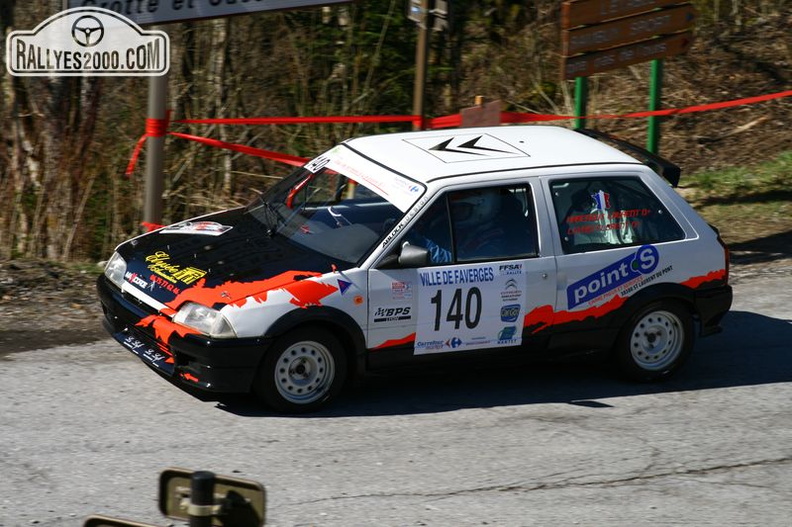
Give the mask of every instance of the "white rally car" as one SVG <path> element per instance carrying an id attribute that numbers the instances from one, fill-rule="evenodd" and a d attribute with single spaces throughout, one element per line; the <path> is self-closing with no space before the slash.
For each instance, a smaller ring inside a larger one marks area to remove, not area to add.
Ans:
<path id="1" fill-rule="evenodd" d="M 637 380 L 654 380 L 671 375 L 690 353 L 694 336 L 714 333 L 731 304 L 728 252 L 717 234 L 649 165 L 676 184 L 679 169 L 645 152 L 648 165 L 584 133 L 548 126 L 506 126 L 393 134 L 352 139 L 335 146 L 280 181 L 249 205 L 170 225 L 119 245 L 97 284 L 109 331 L 120 343 L 158 371 L 192 387 L 221 392 L 253 392 L 274 409 L 290 412 L 313 411 L 335 397 L 349 378 L 372 370 L 441 359 L 510 355 L 543 357 L 600 352 L 610 353 L 623 372 Z"/>

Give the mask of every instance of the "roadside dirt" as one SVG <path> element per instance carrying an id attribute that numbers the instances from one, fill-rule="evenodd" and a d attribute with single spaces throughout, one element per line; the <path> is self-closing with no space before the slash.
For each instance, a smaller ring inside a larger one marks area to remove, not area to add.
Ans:
<path id="1" fill-rule="evenodd" d="M 101 270 L 97 265 L 95 269 L 87 270 L 40 260 L 14 260 L 0 262 L 0 356 L 8 353 L 63 345 L 93 342 L 107 336 L 101 325 L 101 310 L 96 296 L 95 281 Z"/>

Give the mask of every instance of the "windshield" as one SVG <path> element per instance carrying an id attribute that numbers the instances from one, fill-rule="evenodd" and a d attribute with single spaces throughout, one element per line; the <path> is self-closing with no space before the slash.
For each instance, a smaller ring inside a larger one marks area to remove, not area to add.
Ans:
<path id="1" fill-rule="evenodd" d="M 370 251 L 378 241 L 392 230 L 408 209 L 421 195 L 423 188 L 408 180 L 378 167 L 379 174 L 356 175 L 355 179 L 340 172 L 341 167 L 350 168 L 347 163 L 334 163 L 332 155 L 314 159 L 281 181 L 249 206 L 248 210 L 271 235 L 281 235 L 293 242 L 329 257 L 355 264 Z"/>

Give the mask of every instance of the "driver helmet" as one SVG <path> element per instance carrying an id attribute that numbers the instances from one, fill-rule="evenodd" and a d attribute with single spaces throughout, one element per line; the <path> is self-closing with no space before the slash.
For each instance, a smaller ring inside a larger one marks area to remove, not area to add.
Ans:
<path id="1" fill-rule="evenodd" d="M 488 223 L 493 220 L 500 210 L 500 197 L 498 189 L 476 189 L 457 193 L 451 195 L 451 205 L 452 217 L 457 225 L 464 227 L 473 227 Z"/>

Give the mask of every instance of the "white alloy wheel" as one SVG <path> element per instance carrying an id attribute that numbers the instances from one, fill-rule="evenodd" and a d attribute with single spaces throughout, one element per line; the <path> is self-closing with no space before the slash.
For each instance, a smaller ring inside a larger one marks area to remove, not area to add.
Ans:
<path id="1" fill-rule="evenodd" d="M 623 328 L 616 346 L 616 356 L 622 372 L 632 379 L 642 381 L 653 381 L 669 376 L 683 363 L 692 351 L 693 341 L 693 324 L 691 312 L 681 303 L 671 300 L 654 302 L 637 311 Z"/>
<path id="2" fill-rule="evenodd" d="M 335 366 L 334 359 L 328 348 L 319 342 L 308 340 L 295 343 L 283 351 L 278 359 L 274 372 L 274 382 L 279 394 L 288 402 L 293 404 L 302 405 L 313 403 L 324 396 L 332 384 L 335 374 Z"/>
<path id="3" fill-rule="evenodd" d="M 629 343 L 630 352 L 635 363 L 642 369 L 652 371 L 660 371 L 665 369 L 679 357 L 683 349 L 684 341 L 684 331 L 681 320 L 672 312 L 659 310 L 648 313 L 636 323 L 630 336 Z"/>
<path id="4" fill-rule="evenodd" d="M 323 328 L 312 326 L 302 326 L 285 334 L 276 340 L 268 350 L 259 369 L 258 379 L 254 386 L 254 390 L 258 397 L 276 411 L 291 413 L 302 413 L 314 411 L 327 404 L 341 392 L 347 375 L 347 360 L 340 341 L 334 334 Z"/>

